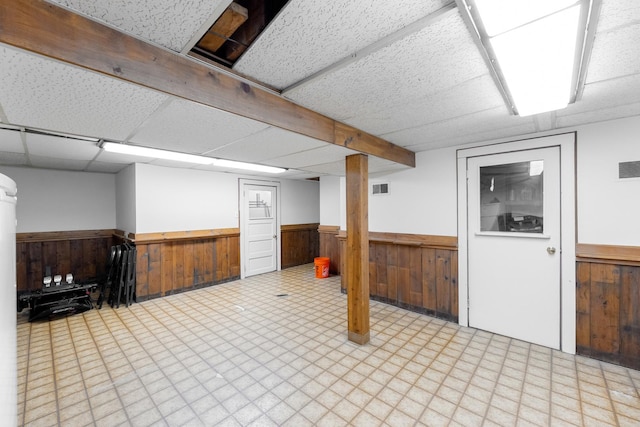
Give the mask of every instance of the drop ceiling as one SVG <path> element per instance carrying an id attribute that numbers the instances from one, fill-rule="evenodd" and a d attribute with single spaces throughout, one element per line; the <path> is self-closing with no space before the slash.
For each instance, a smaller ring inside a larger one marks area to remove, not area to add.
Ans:
<path id="1" fill-rule="evenodd" d="M 606 120 L 640 115 L 640 3 L 635 0 L 603 0 L 581 99 L 563 110 L 526 117 L 510 115 L 456 3 L 443 0 L 406 0 L 387 2 L 336 0 L 289 0 L 228 71 L 264 86 L 295 103 L 416 152 L 575 126 Z M 83 69 L 0 44 L 0 165 L 116 173 L 133 162 L 221 171 L 225 169 L 106 153 L 94 142 L 28 132 L 34 129 L 114 141 L 289 168 L 284 176 L 297 179 L 344 174 L 344 157 L 355 151 Z M 229 0 L 193 0 L 178 2 L 171 0 L 57 0 L 52 3 L 185 57 L 231 4 Z M 370 158 L 370 173 L 406 169 L 395 163 L 374 157 Z"/>

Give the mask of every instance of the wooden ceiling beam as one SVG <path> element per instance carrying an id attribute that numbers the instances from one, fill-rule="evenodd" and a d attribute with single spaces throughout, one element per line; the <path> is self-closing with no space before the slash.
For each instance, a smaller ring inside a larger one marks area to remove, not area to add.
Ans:
<path id="1" fill-rule="evenodd" d="M 415 153 L 377 137 L 370 135 L 291 102 L 276 94 L 251 85 L 246 82 L 184 56 L 146 42 L 42 0 L 0 1 L 0 42 L 77 66 L 245 117 L 327 142 L 336 144 L 409 166 L 415 167 Z"/>

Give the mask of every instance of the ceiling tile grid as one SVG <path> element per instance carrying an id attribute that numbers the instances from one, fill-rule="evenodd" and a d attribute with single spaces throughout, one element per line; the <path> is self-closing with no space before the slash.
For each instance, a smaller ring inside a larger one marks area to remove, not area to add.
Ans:
<path id="1" fill-rule="evenodd" d="M 192 102 L 176 98 L 173 98 L 151 115 L 129 140 L 134 144 L 156 148 L 200 154 L 204 153 L 246 137 L 267 128 L 266 124 Z"/>
<path id="2" fill-rule="evenodd" d="M 628 76 L 597 82 L 585 85 L 582 99 L 575 103 L 570 105 L 563 109 L 556 112 L 559 118 L 591 111 L 595 111 L 616 106 L 640 102 L 640 73 Z"/>
<path id="3" fill-rule="evenodd" d="M 456 141 L 473 142 L 473 138 L 481 138 L 481 134 L 489 134 L 503 128 L 507 129 L 507 134 L 517 135 L 516 131 L 523 130 L 527 133 L 535 131 L 535 125 L 532 117 L 522 117 L 508 114 L 506 106 L 502 106 L 422 126 L 407 129 L 383 135 L 383 137 L 416 152 L 423 151 L 434 148 L 439 148 L 445 145 L 454 145 L 458 144 L 448 141 Z"/>
<path id="4" fill-rule="evenodd" d="M 320 112 L 341 121 L 353 117 L 362 116 L 370 112 L 383 110 L 391 104 L 408 103 L 455 86 L 478 76 L 487 74 L 488 70 L 465 25 L 458 13 L 450 13 L 422 30 L 333 72 L 325 74 L 305 85 L 301 85 L 286 93 L 287 97 L 304 106 Z"/>
<path id="5" fill-rule="evenodd" d="M 253 162 L 266 162 L 268 165 L 268 160 L 287 155 L 293 152 L 305 151 L 320 147 L 327 145 L 327 143 L 313 138 L 274 127 L 269 127 L 268 129 L 251 135 L 234 143 L 219 148 L 207 153 L 210 156 L 233 160 Z"/>
<path id="6" fill-rule="evenodd" d="M 401 0 L 390 2 L 385 1 L 319 0 L 290 0 L 285 7 L 234 66 L 235 70 L 275 87 L 282 89 L 346 57 L 417 20 L 434 12 L 449 2 L 445 0 Z"/>
<path id="7" fill-rule="evenodd" d="M 331 144 L 327 144 L 323 147 L 317 148 L 305 151 L 297 152 L 284 156 L 268 160 L 271 166 L 287 167 L 299 169 L 310 170 L 309 166 L 323 164 L 343 160 L 347 156 L 354 154 L 358 154 L 358 152 L 341 146 Z"/>
<path id="8" fill-rule="evenodd" d="M 623 105 L 614 105 L 596 110 L 587 111 L 562 117 L 558 117 L 557 121 L 558 127 L 565 127 L 581 125 L 603 121 L 635 116 L 640 115 L 640 102 L 636 103 Z"/>
<path id="9" fill-rule="evenodd" d="M 74 11 L 117 28 L 121 31 L 178 52 L 182 50 L 201 26 L 210 19 L 214 11 L 225 10 L 218 6 L 226 1 L 222 0 L 135 0 L 51 0 Z"/>
<path id="10" fill-rule="evenodd" d="M 0 87 L 0 104 L 10 123 L 37 128 L 60 131 L 80 135 L 122 140 L 134 129 L 166 99 L 166 95 L 128 83 L 24 52 L 0 46 L 0 73 L 2 80 Z"/>
<path id="11" fill-rule="evenodd" d="M 109 173 L 114 174 L 119 172 L 128 166 L 128 164 L 118 163 L 112 163 L 93 161 L 86 167 L 85 171 L 89 172 L 100 173 Z"/>
<path id="12" fill-rule="evenodd" d="M 493 80 L 490 75 L 484 75 L 464 82 L 452 88 L 441 91 L 411 102 L 403 102 L 397 103 L 399 99 L 390 100 L 389 105 L 385 108 L 374 113 L 362 115 L 346 119 L 345 122 L 357 128 L 365 129 L 372 134 L 380 135 L 457 117 L 504 105 L 504 101 Z"/>

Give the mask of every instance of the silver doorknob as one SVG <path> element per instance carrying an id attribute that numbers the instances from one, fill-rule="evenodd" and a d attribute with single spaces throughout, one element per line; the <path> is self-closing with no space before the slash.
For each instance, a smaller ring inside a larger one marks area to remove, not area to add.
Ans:
<path id="1" fill-rule="evenodd" d="M 273 235 L 273 238 L 275 239 L 278 237 L 275 235 Z"/>
<path id="2" fill-rule="evenodd" d="M 552 255 L 555 254 L 556 250 L 556 248 L 554 247 L 547 247 L 547 250 L 548 254 Z"/>

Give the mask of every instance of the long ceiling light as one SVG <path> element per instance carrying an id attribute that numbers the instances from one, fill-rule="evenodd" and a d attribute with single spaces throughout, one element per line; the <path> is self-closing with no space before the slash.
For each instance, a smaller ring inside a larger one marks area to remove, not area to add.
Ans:
<path id="1" fill-rule="evenodd" d="M 282 173 L 287 169 L 244 162 L 239 162 L 198 155 L 177 152 L 127 144 L 104 141 L 100 145 L 105 151 L 141 157 L 154 158 L 206 165 L 211 165 L 224 168 L 229 168 L 270 173 Z"/>
<path id="2" fill-rule="evenodd" d="M 575 99 L 580 78 L 579 74 L 585 55 L 584 43 L 587 21 L 590 16 L 587 0 L 475 0 L 468 0 L 467 8 L 475 28 L 495 70 L 506 89 L 512 108 L 521 116 L 525 116 L 564 108 Z"/>
<path id="3" fill-rule="evenodd" d="M 206 165 L 208 164 L 212 164 L 213 158 L 165 150 L 156 149 L 147 147 L 131 145 L 127 144 L 110 142 L 103 142 L 101 146 L 105 151 L 143 157 L 154 158 Z"/>
<path id="4" fill-rule="evenodd" d="M 275 174 L 282 173 L 286 171 L 286 169 L 277 167 L 262 165 L 258 164 L 241 162 L 222 159 L 217 159 L 213 158 L 213 164 L 214 166 L 253 171 L 271 173 Z"/>

